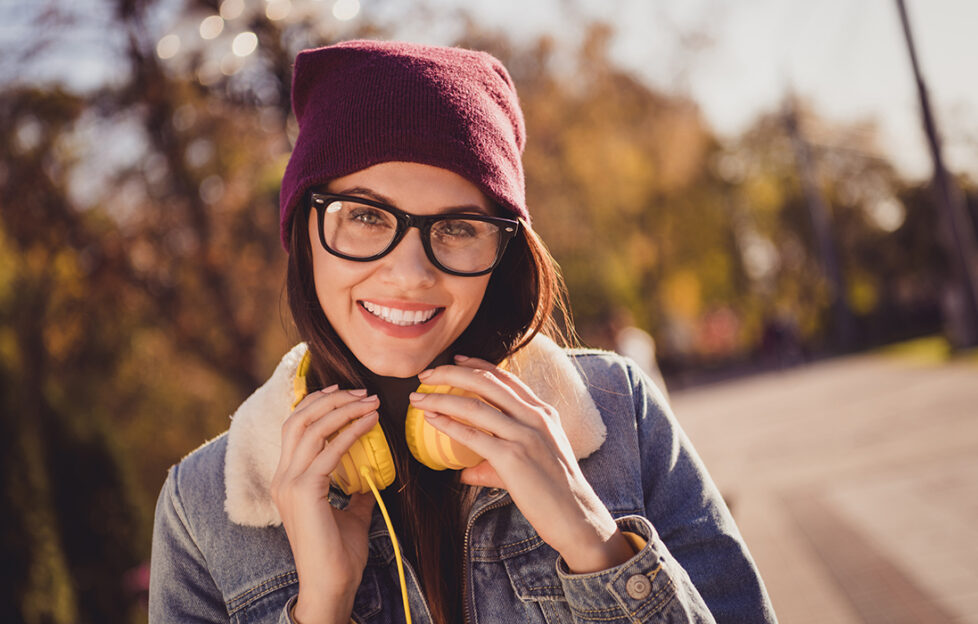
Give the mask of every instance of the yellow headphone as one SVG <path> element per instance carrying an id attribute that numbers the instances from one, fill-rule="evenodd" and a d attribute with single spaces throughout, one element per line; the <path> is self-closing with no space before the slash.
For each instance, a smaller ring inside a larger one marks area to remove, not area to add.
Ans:
<path id="1" fill-rule="evenodd" d="M 395 480 L 395 467 L 389 445 L 378 421 L 372 429 L 358 439 L 341 459 L 341 463 L 331 475 L 332 480 L 347 494 L 371 492 L 369 484 L 361 470 L 367 467 L 379 489 L 384 489 Z M 423 411 L 413 406 L 408 407 L 405 422 L 405 435 L 409 450 L 421 463 L 435 470 L 453 469 L 458 470 L 478 464 L 483 458 L 429 424 L 423 415 Z M 310 365 L 310 356 L 307 350 L 300 363 L 294 381 L 294 396 L 293 409 L 308 393 L 307 376 Z M 449 394 L 479 398 L 473 393 L 449 386 L 433 386 L 421 383 L 416 392 Z"/>

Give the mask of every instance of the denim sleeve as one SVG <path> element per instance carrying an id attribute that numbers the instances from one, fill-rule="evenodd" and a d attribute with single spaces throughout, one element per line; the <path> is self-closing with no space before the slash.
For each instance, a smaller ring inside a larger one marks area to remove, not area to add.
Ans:
<path id="1" fill-rule="evenodd" d="M 658 535 L 662 551 L 667 551 L 666 559 L 675 561 L 683 576 L 688 578 L 716 621 L 724 624 L 773 623 L 776 619 L 771 604 L 752 558 L 721 495 L 662 394 L 639 368 L 631 364 L 627 369 L 632 393 L 641 464 L 645 513 Z"/>
<path id="2" fill-rule="evenodd" d="M 628 561 L 611 569 L 587 574 L 572 574 L 561 557 L 557 562 L 557 572 L 575 622 L 581 624 L 598 621 L 603 624 L 640 622 L 647 623 L 715 623 L 714 619 L 700 596 L 676 561 L 665 550 L 650 522 L 642 516 L 625 516 L 616 521 L 621 530 L 635 533 L 647 541 L 645 547 Z"/>
<path id="3" fill-rule="evenodd" d="M 178 466 L 173 466 L 158 499 L 155 515 L 152 546 L 149 591 L 149 624 L 177 622 L 229 622 L 229 616 L 221 593 L 215 584 L 203 555 L 198 546 L 180 498 L 178 484 Z"/>
<path id="4" fill-rule="evenodd" d="M 620 528 L 640 535 L 648 541 L 643 550 L 619 567 L 587 575 L 571 575 L 562 560 L 558 559 L 558 572 L 569 604 L 577 622 L 717 622 L 722 624 L 775 623 L 775 615 L 754 563 L 724 501 L 660 391 L 640 369 L 625 358 L 606 355 L 588 358 L 588 369 L 599 388 L 603 417 L 619 433 L 614 451 L 623 472 L 633 474 L 637 464 L 644 517 L 629 515 L 617 519 Z"/>

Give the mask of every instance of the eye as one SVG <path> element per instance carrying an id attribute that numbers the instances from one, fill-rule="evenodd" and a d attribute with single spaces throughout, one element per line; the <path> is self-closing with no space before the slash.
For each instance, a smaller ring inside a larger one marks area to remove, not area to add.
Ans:
<path id="1" fill-rule="evenodd" d="M 385 217 L 387 213 L 371 207 L 358 206 L 350 211 L 349 220 L 366 225 L 385 225 L 387 221 Z"/>
<path id="2" fill-rule="evenodd" d="M 354 202 L 342 201 L 333 201 L 326 209 L 327 214 L 337 214 L 342 222 L 357 226 L 370 227 L 394 227 L 394 219 L 392 215 L 378 208 Z"/>
<path id="3" fill-rule="evenodd" d="M 482 222 L 457 219 L 447 219 L 438 222 L 433 229 L 435 234 L 441 238 L 454 239 L 458 240 L 478 237 L 480 234 L 480 229 L 484 230 L 486 224 Z"/>

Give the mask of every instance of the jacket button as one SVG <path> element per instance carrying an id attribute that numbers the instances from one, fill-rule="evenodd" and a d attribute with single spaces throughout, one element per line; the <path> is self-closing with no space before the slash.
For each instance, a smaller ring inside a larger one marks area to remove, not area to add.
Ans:
<path id="1" fill-rule="evenodd" d="M 645 599 L 651 592 L 651 582 L 644 574 L 634 574 L 627 580 L 625 588 L 628 594 L 632 599 L 639 600 Z"/>

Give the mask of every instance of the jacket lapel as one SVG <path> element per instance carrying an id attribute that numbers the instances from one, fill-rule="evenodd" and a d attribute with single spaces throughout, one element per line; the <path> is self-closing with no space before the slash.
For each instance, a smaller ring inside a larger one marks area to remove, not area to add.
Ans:
<path id="1" fill-rule="evenodd" d="M 269 379 L 234 412 L 228 432 L 225 462 L 225 509 L 231 521 L 241 525 L 259 527 L 281 525 L 281 519 L 270 495 L 270 483 L 279 459 L 281 444 L 281 426 L 291 412 L 294 376 L 306 349 L 302 342 L 284 356 Z M 511 370 L 544 401 L 556 408 L 561 424 L 578 459 L 586 457 L 599 448 L 607 435 L 605 426 L 576 365 L 566 352 L 547 337 L 537 335 L 530 343 L 511 358 Z"/>

